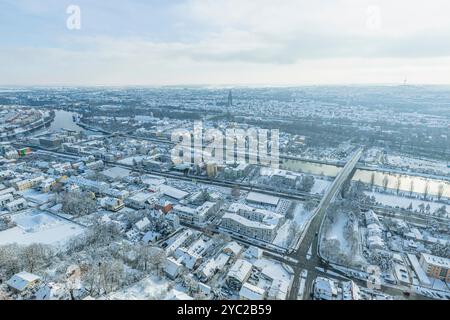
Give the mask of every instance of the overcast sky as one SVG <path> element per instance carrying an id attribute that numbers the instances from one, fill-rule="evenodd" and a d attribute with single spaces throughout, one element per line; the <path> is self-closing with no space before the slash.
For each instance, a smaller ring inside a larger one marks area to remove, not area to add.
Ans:
<path id="1" fill-rule="evenodd" d="M 287 0 L 96 0 L 0 0 L 0 85 L 185 85 L 192 84 L 269 85 L 402 83 L 406 77 L 411 84 L 450 84 L 450 1 L 446 0 L 371 0 L 323 0 L 319 1 Z M 67 20 L 75 16 L 66 13 L 69 4 L 80 6 L 81 29 L 68 29 Z"/>

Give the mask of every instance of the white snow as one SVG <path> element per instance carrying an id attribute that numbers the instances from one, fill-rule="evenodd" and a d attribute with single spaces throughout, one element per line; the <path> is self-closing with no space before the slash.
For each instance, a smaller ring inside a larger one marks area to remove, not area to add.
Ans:
<path id="1" fill-rule="evenodd" d="M 150 276 L 143 279 L 131 286 L 120 290 L 109 295 L 108 295 L 107 299 L 116 300 L 152 300 L 156 299 L 161 300 L 169 298 L 173 296 L 177 296 L 180 292 L 177 290 L 173 289 L 169 291 L 169 284 L 170 282 L 163 278 L 159 278 L 155 276 Z"/>
<path id="2" fill-rule="evenodd" d="M 381 204 L 393 207 L 398 207 L 402 208 L 407 209 L 410 204 L 412 204 L 413 210 L 419 210 L 419 205 L 423 203 L 426 207 L 429 203 L 431 212 L 433 212 L 445 205 L 448 213 L 450 212 L 450 206 L 440 203 L 411 198 L 404 197 L 391 194 L 384 194 L 376 192 L 366 192 L 366 194 L 370 196 L 374 196 L 377 202 L 381 203 Z"/>
<path id="3" fill-rule="evenodd" d="M 389 155 L 385 158 L 387 158 L 387 163 L 393 166 L 415 170 L 419 169 L 434 170 L 445 175 L 450 175 L 450 169 L 444 161 L 438 161 L 431 159 L 423 159 L 413 158 L 402 155 Z"/>
<path id="4" fill-rule="evenodd" d="M 326 237 L 326 239 L 330 240 L 331 239 L 336 239 L 339 241 L 340 245 L 340 249 L 347 255 L 349 254 L 350 247 L 347 242 L 347 241 L 344 237 L 344 229 L 348 221 L 347 217 L 342 214 L 338 214 L 335 223 L 333 223 L 331 227 L 328 231 Z"/>
<path id="5" fill-rule="evenodd" d="M 261 258 L 255 261 L 254 262 L 254 266 L 261 268 L 263 273 L 273 279 L 282 279 L 288 281 L 290 281 L 291 277 L 291 274 L 283 267 L 281 263 L 271 260 L 265 258 Z"/>
<path id="6" fill-rule="evenodd" d="M 42 204 L 48 202 L 50 198 L 50 194 L 37 191 L 33 189 L 29 189 L 19 192 L 24 198 L 28 200 L 38 204 Z"/>
<path id="7" fill-rule="evenodd" d="M 0 232 L 0 245 L 15 243 L 22 245 L 28 245 L 34 243 L 39 243 L 53 245 L 61 245 L 69 239 L 81 234 L 85 230 L 81 226 L 43 212 L 37 211 L 28 211 L 12 216 L 12 219 L 18 226 Z"/>
<path id="8" fill-rule="evenodd" d="M 289 228 L 291 224 L 292 220 L 288 220 L 278 229 L 277 234 L 273 242 L 273 244 L 283 247 L 285 247 L 289 246 L 289 243 L 287 243 L 289 232 Z"/>
<path id="9" fill-rule="evenodd" d="M 310 192 L 312 194 L 324 194 L 325 192 L 331 184 L 333 182 L 315 177 L 315 182 Z"/>
<path id="10" fill-rule="evenodd" d="M 119 160 L 118 163 L 126 165 L 134 165 L 133 161 L 134 159 L 137 163 L 142 162 L 142 160 L 146 158 L 146 156 L 131 156 L 133 157 L 129 157 Z"/>
<path id="11" fill-rule="evenodd" d="M 302 230 L 305 226 L 309 218 L 311 217 L 312 213 L 304 209 L 304 207 L 303 203 L 298 203 L 294 211 L 294 217 L 293 219 Z"/>

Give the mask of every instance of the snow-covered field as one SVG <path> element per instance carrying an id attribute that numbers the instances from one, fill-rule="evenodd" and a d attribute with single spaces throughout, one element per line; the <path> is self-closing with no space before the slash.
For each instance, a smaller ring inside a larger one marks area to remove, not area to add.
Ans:
<path id="1" fill-rule="evenodd" d="M 175 289 L 169 289 L 169 282 L 163 278 L 159 278 L 155 276 L 150 276 L 141 280 L 135 284 L 129 287 L 121 289 L 121 290 L 108 295 L 107 299 L 116 300 L 161 300 L 179 298 L 186 298 L 185 293 Z"/>
<path id="2" fill-rule="evenodd" d="M 352 223 L 348 214 L 344 211 L 339 211 L 334 214 L 334 218 L 333 222 L 327 221 L 326 226 L 322 232 L 320 245 L 322 254 L 332 262 L 347 265 L 360 266 L 365 263 L 365 260 L 361 253 L 360 231 L 354 223 L 350 225 Z M 356 232 L 353 236 L 348 234 L 350 232 Z"/>
<path id="3" fill-rule="evenodd" d="M 288 220 L 279 228 L 276 236 L 273 242 L 273 244 L 283 247 L 288 247 L 289 245 L 288 241 L 289 235 L 289 229 L 291 225 L 292 220 Z"/>
<path id="4" fill-rule="evenodd" d="M 450 175 L 450 168 L 448 168 L 446 163 L 442 161 L 438 161 L 430 159 L 421 159 L 403 156 L 397 155 L 387 155 L 387 163 L 390 165 L 395 166 L 400 168 L 404 168 L 416 170 L 434 170 L 439 173 L 446 175 Z"/>
<path id="5" fill-rule="evenodd" d="M 384 194 L 376 192 L 364 192 L 370 196 L 374 196 L 377 202 L 387 206 L 396 207 L 407 209 L 411 203 L 414 210 L 419 210 L 419 205 L 424 204 L 424 206 L 430 205 L 430 211 L 433 212 L 440 208 L 444 205 L 446 206 L 446 211 L 450 214 L 450 205 L 447 205 L 440 203 L 405 197 L 389 194 Z"/>
<path id="6" fill-rule="evenodd" d="M 329 240 L 335 239 L 339 241 L 340 245 L 340 250 L 344 252 L 346 256 L 350 249 L 350 247 L 347 242 L 347 241 L 344 236 L 344 229 L 348 221 L 347 217 L 341 214 L 339 214 L 335 223 L 331 225 L 331 227 L 328 231 L 326 235 L 326 239 Z"/>
<path id="7" fill-rule="evenodd" d="M 276 237 L 273 242 L 273 244 L 283 247 L 287 247 L 291 244 L 288 243 L 289 233 L 289 229 L 293 222 L 297 223 L 297 232 L 303 232 L 303 231 L 308 220 L 311 217 L 312 213 L 304 209 L 303 203 L 297 203 L 294 212 L 292 220 L 287 220 L 279 229 Z"/>
<path id="8" fill-rule="evenodd" d="M 312 194 L 324 194 L 325 192 L 331 184 L 333 182 L 326 180 L 317 178 L 316 176 L 315 178 L 315 182 L 310 192 Z"/>
<path id="9" fill-rule="evenodd" d="M 0 232 L 0 245 L 15 243 L 22 245 L 28 245 L 34 243 L 39 243 L 53 245 L 63 245 L 68 240 L 83 233 L 84 229 L 81 226 L 43 212 L 29 210 L 12 216 L 12 219 L 18 226 Z"/>

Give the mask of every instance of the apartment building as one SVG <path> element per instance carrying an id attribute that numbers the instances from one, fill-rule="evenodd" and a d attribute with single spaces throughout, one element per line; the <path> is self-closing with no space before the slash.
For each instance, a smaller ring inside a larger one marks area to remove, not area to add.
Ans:
<path id="1" fill-rule="evenodd" d="M 428 276 L 433 278 L 442 280 L 450 283 L 450 259 L 442 257 L 432 255 L 424 253 L 421 253 L 420 260 L 420 264 Z"/>
<path id="2" fill-rule="evenodd" d="M 265 241 L 272 242 L 276 235 L 279 227 L 283 221 L 283 216 L 274 212 L 267 210 L 252 207 L 238 203 L 234 203 L 229 207 L 228 212 L 223 215 L 222 218 L 221 226 L 230 230 L 248 237 Z"/>

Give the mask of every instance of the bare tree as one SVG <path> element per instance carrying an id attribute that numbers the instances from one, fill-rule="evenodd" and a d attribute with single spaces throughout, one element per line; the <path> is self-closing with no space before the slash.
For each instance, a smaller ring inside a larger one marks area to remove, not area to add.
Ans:
<path id="1" fill-rule="evenodd" d="M 23 262 L 25 269 L 32 273 L 37 269 L 49 263 L 54 253 L 51 247 L 46 245 L 40 244 L 35 243 L 23 248 L 19 255 Z"/>
<path id="2" fill-rule="evenodd" d="M 166 254 L 164 250 L 160 248 L 156 247 L 151 247 L 150 250 L 150 258 L 152 262 L 152 263 L 156 270 L 158 275 L 160 276 L 162 272 L 164 266 L 166 262 Z"/>
<path id="3" fill-rule="evenodd" d="M 437 194 L 438 200 L 442 200 L 441 199 L 443 195 L 444 189 L 444 185 L 440 184 L 438 187 L 438 190 Z"/>
<path id="4" fill-rule="evenodd" d="M 411 179 L 410 184 L 410 196 L 412 196 L 412 194 L 414 191 L 414 181 L 415 180 Z"/>
<path id="5" fill-rule="evenodd" d="M 429 192 L 430 189 L 429 182 L 427 181 L 424 188 L 424 199 L 427 199 Z"/>
<path id="6" fill-rule="evenodd" d="M 84 193 L 77 191 L 70 192 L 66 192 L 61 195 L 62 210 L 64 213 L 76 216 L 82 216 L 93 213 L 97 208 L 96 202 L 89 193 Z"/>
<path id="7" fill-rule="evenodd" d="M 0 246 L 0 277 L 8 278 L 14 274 L 22 270 L 22 261 L 20 258 L 20 254 L 21 248 L 16 244 L 8 244 L 10 245 Z"/>
<path id="8" fill-rule="evenodd" d="M 375 183 L 375 174 L 373 171 L 371 174 L 370 183 L 371 187 L 373 187 Z"/>
<path id="9" fill-rule="evenodd" d="M 399 194 L 401 183 L 401 178 L 399 175 L 396 179 L 395 185 L 396 187 L 396 191 L 397 195 Z"/>
<path id="10" fill-rule="evenodd" d="M 389 179 L 387 175 L 385 175 L 382 182 L 383 187 L 386 192 L 389 183 Z"/>

